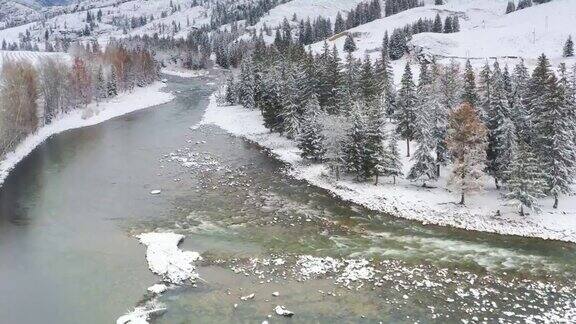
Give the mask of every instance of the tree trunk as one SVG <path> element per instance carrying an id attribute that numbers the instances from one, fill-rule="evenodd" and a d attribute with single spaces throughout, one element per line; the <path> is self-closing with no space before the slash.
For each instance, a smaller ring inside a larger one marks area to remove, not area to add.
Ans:
<path id="1" fill-rule="evenodd" d="M 396 185 L 396 176 L 393 176 L 393 184 Z"/>
<path id="2" fill-rule="evenodd" d="M 376 173 L 375 180 L 375 184 L 377 187 L 379 179 L 379 175 L 377 174 Z"/>
<path id="3" fill-rule="evenodd" d="M 554 196 L 554 204 L 553 208 L 556 209 L 558 208 L 559 200 L 558 196 L 556 193 Z"/>
<path id="4" fill-rule="evenodd" d="M 338 165 L 335 166 L 336 172 L 336 178 L 339 182 L 340 179 L 339 165 L 338 167 Z"/>
<path id="5" fill-rule="evenodd" d="M 499 179 L 495 178 L 495 183 L 496 189 L 500 190 L 498 189 L 500 189 L 500 185 L 498 180 Z"/>
<path id="6" fill-rule="evenodd" d="M 410 139 L 408 138 L 406 139 L 407 149 L 407 157 L 410 157 Z"/>
<path id="7" fill-rule="evenodd" d="M 520 211 L 520 215 L 523 216 L 525 215 L 524 212 L 523 204 L 522 206 L 521 204 Z"/>
<path id="8" fill-rule="evenodd" d="M 465 195 L 463 191 L 461 194 L 461 198 L 460 205 L 464 205 L 465 203 Z"/>
<path id="9" fill-rule="evenodd" d="M 441 167 L 439 163 L 437 165 L 437 175 L 439 179 L 440 177 Z"/>

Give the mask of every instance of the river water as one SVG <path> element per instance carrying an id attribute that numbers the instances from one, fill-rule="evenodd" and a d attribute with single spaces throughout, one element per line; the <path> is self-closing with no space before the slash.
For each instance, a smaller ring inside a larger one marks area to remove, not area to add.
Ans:
<path id="1" fill-rule="evenodd" d="M 52 137 L 20 163 L 0 190 L 0 323 L 109 323 L 146 299 L 146 288 L 160 280 L 147 269 L 145 249 L 133 236 L 147 231 L 175 231 L 187 236 L 180 248 L 200 252 L 204 259 L 197 267 L 202 280 L 195 285 L 176 288 L 159 297 L 168 312 L 151 321 L 157 323 L 259 323 L 263 321 L 304 323 L 453 322 L 508 322 L 567 317 L 567 309 L 575 306 L 576 244 L 486 234 L 424 225 L 372 212 L 356 205 L 337 200 L 328 193 L 284 175 L 284 165 L 271 158 L 263 148 L 231 136 L 213 125 L 196 128 L 219 77 L 214 74 L 193 80 L 170 77 L 167 91 L 175 92 L 176 100 L 152 109 L 137 112 L 91 127 L 71 131 Z M 303 255 L 344 259 L 366 259 L 367 280 L 346 281 L 342 273 L 350 263 L 343 260 L 338 272 L 309 277 L 301 271 Z M 272 310 L 277 305 L 284 305 L 297 314 L 292 319 L 278 317 Z M 241 301 L 238 297 L 255 293 L 253 300 Z M 160 195 L 149 195 L 154 188 L 163 190 Z"/>

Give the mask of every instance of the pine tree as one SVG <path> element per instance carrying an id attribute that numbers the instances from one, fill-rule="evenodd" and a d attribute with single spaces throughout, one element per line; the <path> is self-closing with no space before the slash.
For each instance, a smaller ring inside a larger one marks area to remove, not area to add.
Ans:
<path id="1" fill-rule="evenodd" d="M 238 99 L 237 88 L 235 83 L 233 74 L 230 74 L 230 75 L 227 79 L 226 93 L 225 98 L 226 98 L 226 102 L 232 105 L 236 104 Z"/>
<path id="2" fill-rule="evenodd" d="M 348 171 L 355 174 L 357 182 L 366 178 L 366 176 L 363 172 L 364 170 L 366 134 L 366 118 L 358 104 L 356 103 L 351 111 L 350 122 L 350 126 L 346 135 L 346 140 L 343 147 L 345 166 Z"/>
<path id="3" fill-rule="evenodd" d="M 381 109 L 390 117 L 394 114 L 396 102 L 396 95 L 395 93 L 393 71 L 390 63 L 390 59 L 388 49 L 389 44 L 388 39 L 388 35 L 386 32 L 383 43 L 380 60 L 377 61 L 375 71 L 379 92 L 379 98 Z"/>
<path id="4" fill-rule="evenodd" d="M 425 188 L 427 180 L 434 180 L 438 177 L 436 162 L 431 152 L 434 150 L 435 146 L 429 115 L 424 111 L 418 111 L 417 116 L 416 126 L 418 130 L 418 146 L 411 160 L 414 162 L 407 176 L 407 178 L 414 181 L 419 180 L 423 180 L 423 185 Z"/>
<path id="5" fill-rule="evenodd" d="M 403 175 L 402 168 L 402 163 L 398 146 L 398 141 L 396 133 L 392 132 L 388 143 L 387 150 L 387 155 L 385 161 L 383 174 L 386 176 L 393 177 L 393 183 L 396 184 L 396 178 Z"/>
<path id="6" fill-rule="evenodd" d="M 524 65 L 524 61 L 522 59 L 515 67 L 511 78 L 512 84 L 512 98 L 510 102 L 510 107 L 512 121 L 513 121 L 519 137 L 525 142 L 529 142 L 531 137 L 531 127 L 529 122 L 529 118 L 526 105 L 529 78 L 530 78 L 527 67 Z"/>
<path id="7" fill-rule="evenodd" d="M 507 175 L 508 179 L 507 186 L 509 193 L 505 196 L 509 199 L 518 203 L 520 215 L 524 216 L 524 206 L 533 209 L 538 209 L 538 199 L 545 196 L 544 192 L 546 185 L 545 177 L 539 168 L 539 162 L 529 146 L 523 140 L 518 140 L 517 150 L 513 152 L 513 158 Z"/>
<path id="8" fill-rule="evenodd" d="M 566 57 L 573 57 L 574 55 L 574 44 L 571 36 L 569 36 L 564 46 L 563 51 L 563 56 Z"/>
<path id="9" fill-rule="evenodd" d="M 360 86 L 362 93 L 364 102 L 370 105 L 375 104 L 378 97 L 378 88 L 370 59 L 367 55 L 362 65 L 360 79 Z"/>
<path id="10" fill-rule="evenodd" d="M 488 157 L 488 171 L 494 178 L 496 187 L 499 188 L 499 183 L 503 178 L 506 166 L 499 163 L 499 158 L 503 153 L 511 144 L 506 142 L 506 134 L 508 130 L 505 128 L 513 125 L 507 121 L 510 115 L 502 72 L 497 61 L 494 64 L 492 76 L 490 83 L 491 84 L 490 109 L 487 113 L 487 123 L 489 143 L 487 155 Z"/>
<path id="11" fill-rule="evenodd" d="M 474 108 L 468 103 L 463 103 L 459 108 L 452 112 L 450 116 L 449 129 L 447 143 L 453 158 L 454 164 L 450 180 L 450 184 L 458 189 L 461 193 L 461 199 L 460 204 L 464 204 L 466 195 L 472 193 L 479 191 L 483 188 L 484 169 L 486 161 L 487 135 L 487 129 L 483 124 Z"/>
<path id="12" fill-rule="evenodd" d="M 347 29 L 346 28 L 345 22 L 340 12 L 338 12 L 335 22 L 334 27 L 334 34 L 339 34 Z"/>
<path id="13" fill-rule="evenodd" d="M 478 101 L 478 95 L 476 89 L 475 74 L 469 59 L 466 62 L 464 77 L 464 81 L 462 97 L 462 101 L 467 102 L 475 107 Z"/>
<path id="14" fill-rule="evenodd" d="M 117 84 L 117 80 L 116 69 L 112 66 L 110 77 L 108 78 L 107 85 L 108 97 L 113 97 L 117 95 L 118 95 Z"/>
<path id="15" fill-rule="evenodd" d="M 316 161 L 322 161 L 326 152 L 324 145 L 325 139 L 323 135 L 322 125 L 319 120 L 319 115 L 321 111 L 321 108 L 316 95 L 312 94 L 311 98 L 309 99 L 305 109 L 304 117 L 302 121 L 302 128 L 301 133 L 298 139 L 298 146 L 302 152 L 301 155 L 303 158 L 312 159 Z"/>
<path id="16" fill-rule="evenodd" d="M 506 15 L 507 14 L 514 12 L 516 10 L 515 3 L 513 1 L 509 1 L 507 5 L 506 11 Z"/>
<path id="17" fill-rule="evenodd" d="M 490 107 L 492 99 L 491 86 L 492 72 L 487 61 L 479 75 L 479 84 L 478 111 L 479 115 L 484 123 L 488 123 L 488 116 L 490 110 L 491 112 L 491 107 Z"/>
<path id="18" fill-rule="evenodd" d="M 434 23 L 432 28 L 432 32 L 437 33 L 442 33 L 443 31 L 443 27 L 441 18 L 438 12 L 435 18 Z"/>
<path id="19" fill-rule="evenodd" d="M 444 28 L 443 32 L 446 33 L 452 33 L 453 31 L 453 25 L 452 18 L 451 16 L 447 16 L 444 23 Z"/>
<path id="20" fill-rule="evenodd" d="M 415 86 L 412 73 L 409 65 L 407 62 L 403 78 L 402 76 L 401 87 L 398 96 L 398 108 L 396 112 L 397 128 L 397 132 L 406 140 L 407 148 L 407 156 L 410 157 L 410 141 L 414 138 L 415 132 L 415 126 L 414 122 L 416 118 L 416 111 L 417 100 Z"/>
<path id="21" fill-rule="evenodd" d="M 238 94 L 239 103 L 245 107 L 249 109 L 253 109 L 256 107 L 255 98 L 256 86 L 255 81 L 254 68 L 252 59 L 248 56 L 243 59 L 241 66 L 239 79 Z"/>
<path id="22" fill-rule="evenodd" d="M 452 19 L 452 32 L 455 33 L 460 31 L 460 25 L 459 18 L 456 14 Z"/>
<path id="23" fill-rule="evenodd" d="M 365 168 L 365 173 L 370 176 L 374 175 L 376 179 L 374 184 L 378 186 L 379 176 L 385 174 L 388 156 L 385 145 L 386 136 L 385 123 L 385 113 L 375 101 L 367 106 L 367 118 L 366 151 L 367 155 L 364 162 Z"/>
<path id="24" fill-rule="evenodd" d="M 280 96 L 280 100 L 282 108 L 280 115 L 282 122 L 282 133 L 290 139 L 296 139 L 300 136 L 302 121 L 302 117 L 297 100 L 297 86 L 291 69 L 287 67 L 283 74 L 281 91 Z"/>
<path id="25" fill-rule="evenodd" d="M 351 34 L 348 34 L 345 40 L 344 47 L 344 51 L 348 53 L 351 53 L 357 50 L 357 47 Z"/>
<path id="26" fill-rule="evenodd" d="M 548 191 L 554 198 L 554 208 L 557 208 L 560 194 L 570 193 L 572 184 L 576 157 L 574 145 L 574 124 L 571 117 L 573 108 L 566 102 L 566 89 L 559 83 L 557 78 L 551 70 L 549 62 L 545 55 L 541 55 L 529 83 L 529 116 L 533 131 L 533 138 L 530 144 L 534 146 L 540 164 L 539 168 L 544 171 L 548 182 Z"/>
<path id="27" fill-rule="evenodd" d="M 96 76 L 96 95 L 97 99 L 103 99 L 107 97 L 108 95 L 108 91 L 105 78 L 104 77 L 103 69 L 102 66 L 99 66 Z"/>

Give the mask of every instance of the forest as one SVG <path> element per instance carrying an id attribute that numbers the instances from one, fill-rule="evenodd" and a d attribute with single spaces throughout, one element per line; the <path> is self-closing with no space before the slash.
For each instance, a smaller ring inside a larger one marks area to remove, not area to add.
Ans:
<path id="1" fill-rule="evenodd" d="M 79 44 L 73 44 L 74 55 L 71 63 L 64 59 L 47 57 L 41 58 L 38 64 L 22 61 L 4 60 L 1 72 L 0 105 L 0 157 L 10 151 L 27 136 L 35 132 L 39 127 L 49 124 L 61 115 L 75 109 L 85 109 L 86 114 L 90 113 L 88 105 L 93 102 L 97 103 L 111 98 L 124 91 L 129 91 L 135 87 L 141 87 L 151 83 L 158 79 L 159 66 L 149 51 L 138 49 L 130 49 L 119 44 L 110 43 L 103 52 L 96 42 L 85 47 Z"/>
<path id="2" fill-rule="evenodd" d="M 243 58 L 237 77 L 231 76 L 227 83 L 226 102 L 261 111 L 267 128 L 297 141 L 303 157 L 311 161 L 328 163 L 335 177 L 341 177 L 341 172 L 351 175 L 358 181 L 373 180 L 377 185 L 380 177 L 404 177 L 428 186 L 439 178 L 442 166 L 451 165 L 450 183 L 461 195 L 461 204 L 465 203 L 467 196 L 484 188 L 486 175 L 492 178 L 495 187 L 502 190 L 509 199 L 518 203 L 520 213 L 524 213 L 524 207 L 538 210 L 538 199 L 547 196 L 554 197 L 554 208 L 558 207 L 560 196 L 571 193 L 576 156 L 574 144 L 576 137 L 576 66 L 570 68 L 563 64 L 554 69 L 545 55 L 541 55 L 531 75 L 523 61 L 512 67 L 502 65 L 497 61 L 487 62 L 477 75 L 469 61 L 462 67 L 454 61 L 446 65 L 425 61 L 419 62 L 419 78 L 415 80 L 410 63 L 406 64 L 399 90 L 394 87 L 390 58 L 390 41 L 386 35 L 379 58 L 373 63 L 368 56 L 362 61 L 355 59 L 351 50 L 344 61 L 340 60 L 338 51 L 325 43 L 323 51 L 316 55 L 291 41 L 266 45 L 261 38 L 256 40 L 252 54 Z M 408 174 L 402 174 L 402 159 L 398 143 L 400 139 L 406 142 L 406 152 L 411 164 Z M 417 143 L 415 152 L 410 151 L 410 142 Z"/>

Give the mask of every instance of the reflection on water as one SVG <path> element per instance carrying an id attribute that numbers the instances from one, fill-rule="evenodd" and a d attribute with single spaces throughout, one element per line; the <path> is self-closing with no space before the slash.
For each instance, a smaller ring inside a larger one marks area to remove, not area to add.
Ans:
<path id="1" fill-rule="evenodd" d="M 270 158 L 259 147 L 228 135 L 216 127 L 206 126 L 193 130 L 189 127 L 199 122 L 211 90 L 204 80 L 184 80 L 173 78 L 169 90 L 178 90 L 177 99 L 156 109 L 138 112 L 94 127 L 67 132 L 49 140 L 19 165 L 0 192 L 0 277 L 12 279 L 0 281 L 0 312 L 8 322 L 79 323 L 109 323 L 144 298 L 145 288 L 158 281 L 146 268 L 143 249 L 131 235 L 156 230 L 176 231 L 186 235 L 182 249 L 200 251 L 206 260 L 198 270 L 204 280 L 195 287 L 182 287 L 161 296 L 169 311 L 155 321 L 163 323 L 216 323 L 261 322 L 271 314 L 275 323 L 286 320 L 273 315 L 272 308 L 281 303 L 296 312 L 297 323 L 338 322 L 452 322 L 456 318 L 519 319 L 518 314 L 533 314 L 553 311 L 557 300 L 574 297 L 572 291 L 561 289 L 572 285 L 576 268 L 576 248 L 571 244 L 485 234 L 421 225 L 368 211 L 358 206 L 336 200 L 323 191 L 286 177 L 281 172 L 284 166 Z M 299 256 L 305 254 L 342 259 L 366 257 L 377 272 L 371 279 L 347 288 L 334 284 L 335 274 L 301 282 L 295 267 Z M 254 261 L 275 257 L 286 260 L 285 264 L 270 267 Z M 252 302 L 240 303 L 238 297 L 253 292 L 258 296 Z M 159 196 L 149 195 L 151 189 L 163 189 Z M 37 305 L 38 312 L 28 312 L 30 304 Z M 280 297 L 271 296 L 274 291 L 280 291 Z"/>

